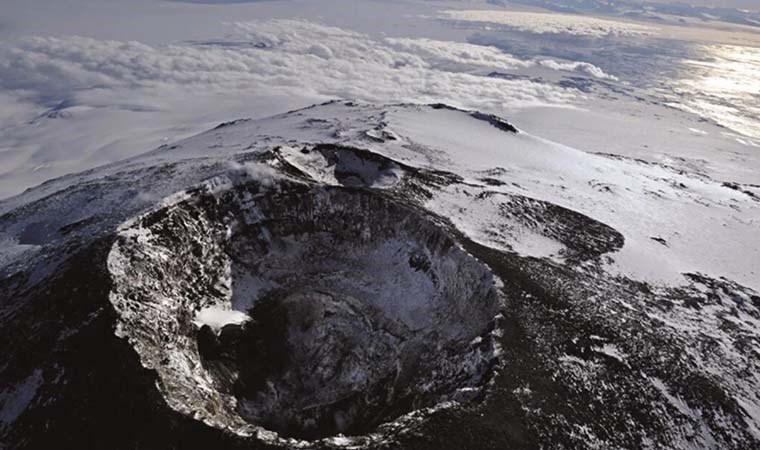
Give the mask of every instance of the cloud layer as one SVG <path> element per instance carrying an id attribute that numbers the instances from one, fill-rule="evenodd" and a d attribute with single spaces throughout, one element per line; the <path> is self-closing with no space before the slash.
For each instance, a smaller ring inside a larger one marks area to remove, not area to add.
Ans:
<path id="1" fill-rule="evenodd" d="M 418 39 L 387 39 L 378 41 L 361 34 L 306 22 L 284 20 L 233 25 L 233 34 L 225 40 L 193 45 L 150 46 L 137 42 L 106 41 L 80 37 L 25 39 L 15 47 L 3 46 L 0 50 L 0 89 L 16 91 L 38 102 L 56 102 L 86 95 L 88 91 L 182 88 L 225 91 L 242 90 L 249 92 L 306 90 L 316 95 L 355 98 L 373 101 L 446 101 L 467 106 L 500 106 L 519 103 L 564 103 L 573 95 L 550 86 L 524 81 L 491 80 L 481 76 L 483 71 L 523 69 L 532 63 L 518 60 L 494 48 L 468 44 Z"/>
<path id="2" fill-rule="evenodd" d="M 639 36 L 653 34 L 657 29 L 644 25 L 620 21 L 601 19 L 587 16 L 551 13 L 541 13 L 499 10 L 452 10 L 442 12 L 446 18 L 458 21 L 473 22 L 506 26 L 521 31 L 542 34 L 564 34 L 593 37 L 620 36 Z"/>
<path id="3" fill-rule="evenodd" d="M 0 98 L 7 99 L 0 111 L 0 153 L 0 197 L 45 179 L 147 151 L 145 143 L 184 135 L 176 129 L 190 122 L 198 126 L 208 126 L 208 121 L 229 119 L 253 113 L 241 109 L 263 97 L 296 98 L 311 102 L 334 98 L 350 98 L 372 102 L 443 102 L 471 109 L 496 110 L 536 105 L 565 105 L 578 99 L 580 92 L 526 79 L 501 79 L 486 76 L 490 73 L 538 69 L 573 71 L 604 78 L 609 77 L 599 69 L 586 63 L 522 60 L 489 46 L 427 39 L 381 38 L 300 20 L 270 20 L 228 24 L 228 35 L 222 39 L 166 45 L 150 45 L 134 41 L 103 40 L 84 37 L 35 37 L 0 44 Z M 198 127 L 184 127 L 185 133 L 201 131 Z"/>

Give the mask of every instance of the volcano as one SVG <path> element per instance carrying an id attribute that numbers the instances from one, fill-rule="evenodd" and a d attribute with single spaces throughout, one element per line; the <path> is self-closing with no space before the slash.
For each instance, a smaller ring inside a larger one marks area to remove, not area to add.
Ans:
<path id="1" fill-rule="evenodd" d="M 0 444 L 9 448 L 397 448 L 479 449 L 490 448 L 760 448 L 760 279 L 749 261 L 759 261 L 760 192 L 751 185 L 728 184 L 659 164 L 612 155 L 591 154 L 525 133 L 503 118 L 444 105 L 377 105 L 335 101 L 264 119 L 230 121 L 199 135 L 127 160 L 48 182 L 0 203 L 0 390 Z"/>

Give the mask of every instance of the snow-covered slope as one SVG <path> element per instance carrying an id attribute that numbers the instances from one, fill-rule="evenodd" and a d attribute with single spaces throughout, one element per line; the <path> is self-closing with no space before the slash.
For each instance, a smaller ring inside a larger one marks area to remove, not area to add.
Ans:
<path id="1" fill-rule="evenodd" d="M 166 448 L 201 443 L 230 446 L 449 448 L 760 448 L 760 273 L 760 188 L 726 183 L 650 162 L 588 153 L 521 132 L 502 118 L 440 105 L 374 105 L 334 101 L 264 119 L 235 121 L 131 159 L 55 180 L 0 203 L 0 350 L 9 357 L 1 364 L 0 441 L 32 449 L 49 442 Z M 88 430 L 81 439 L 66 433 L 70 426 Z M 130 432 L 123 424 L 137 413 Z M 61 411 L 74 411 L 52 423 Z"/>

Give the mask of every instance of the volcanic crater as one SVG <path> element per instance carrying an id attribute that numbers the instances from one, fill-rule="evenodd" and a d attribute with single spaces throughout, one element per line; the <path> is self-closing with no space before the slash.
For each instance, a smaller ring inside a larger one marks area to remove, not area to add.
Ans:
<path id="1" fill-rule="evenodd" d="M 375 432 L 413 411 L 481 398 L 499 362 L 499 320 L 503 302 L 497 280 L 487 267 L 457 245 L 443 222 L 385 194 L 362 188 L 321 187 L 289 182 L 267 187 L 255 183 L 196 189 L 185 197 L 122 225 L 108 261 L 113 283 L 110 299 L 119 314 L 118 333 L 131 341 L 145 366 L 157 371 L 159 388 L 170 407 L 215 426 L 245 434 L 276 432 L 277 439 L 315 440 L 337 435 L 357 436 Z"/>

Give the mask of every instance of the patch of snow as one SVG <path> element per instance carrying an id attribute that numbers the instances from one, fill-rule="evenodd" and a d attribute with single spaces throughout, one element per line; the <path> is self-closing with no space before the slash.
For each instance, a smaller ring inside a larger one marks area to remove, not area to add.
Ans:
<path id="1" fill-rule="evenodd" d="M 389 128 L 402 137 L 402 144 L 374 148 L 375 151 L 414 165 L 447 170 L 475 178 L 478 172 L 497 169 L 502 173 L 497 176 L 505 185 L 491 188 L 496 191 L 526 195 L 576 211 L 611 226 L 623 234 L 626 242 L 622 250 L 613 255 L 609 270 L 638 279 L 655 283 L 684 284 L 682 273 L 700 272 L 727 277 L 755 289 L 760 289 L 760 278 L 746 262 L 760 260 L 760 235 L 757 221 L 760 205 L 750 197 L 709 179 L 638 161 L 591 154 L 522 132 L 516 134 L 504 132 L 484 121 L 472 118 L 459 110 L 403 109 L 388 114 Z M 667 239 L 668 247 L 652 240 L 653 235 Z M 479 214 L 467 214 L 465 220 L 477 223 Z M 518 239 L 510 245 L 519 245 Z"/>
<path id="2" fill-rule="evenodd" d="M 667 387 L 662 380 L 656 377 L 649 377 L 650 380 L 655 388 L 667 399 L 669 403 L 685 416 L 698 421 L 700 418 L 700 414 L 694 410 L 684 401 L 681 398 L 670 393 Z"/>
<path id="3" fill-rule="evenodd" d="M 251 319 L 247 314 L 242 312 L 224 308 L 217 306 L 210 306 L 199 311 L 194 318 L 194 323 L 200 327 L 206 325 L 210 326 L 213 330 L 218 332 L 225 326 L 231 324 L 239 325 Z"/>
<path id="4" fill-rule="evenodd" d="M 626 354 L 619 349 L 615 344 L 605 343 L 601 348 L 600 352 L 617 360 L 621 362 L 625 364 Z"/>
<path id="5" fill-rule="evenodd" d="M 760 403 L 756 396 L 754 401 L 744 398 L 736 398 L 736 400 L 747 415 L 750 420 L 747 421 L 750 430 L 754 437 L 760 440 Z"/>

